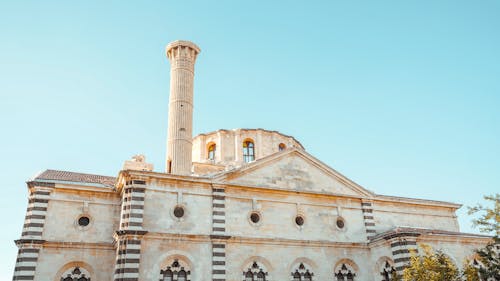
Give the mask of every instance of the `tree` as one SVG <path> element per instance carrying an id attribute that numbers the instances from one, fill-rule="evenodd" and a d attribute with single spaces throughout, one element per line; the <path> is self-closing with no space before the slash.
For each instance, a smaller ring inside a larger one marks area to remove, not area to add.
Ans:
<path id="1" fill-rule="evenodd" d="M 470 215 L 480 213 L 479 217 L 473 220 L 473 226 L 477 226 L 481 232 L 495 234 L 493 241 L 483 248 L 476 250 L 477 259 L 475 259 L 471 265 L 470 261 L 464 268 L 464 276 L 467 281 L 478 281 L 500 280 L 500 198 L 500 194 L 484 196 L 484 199 L 492 203 L 494 207 L 488 207 L 478 204 L 473 207 L 468 207 L 468 214 Z"/>
<path id="2" fill-rule="evenodd" d="M 473 207 L 468 207 L 468 214 L 470 215 L 480 213 L 480 217 L 473 220 L 473 227 L 479 227 L 479 230 L 484 233 L 495 233 L 496 237 L 500 236 L 500 194 L 496 193 L 498 194 L 492 195 L 488 195 L 484 196 L 484 199 L 489 202 L 493 203 L 493 207 L 489 207 L 478 204 Z"/>
<path id="3" fill-rule="evenodd" d="M 479 273 L 477 264 L 473 264 L 477 262 L 477 261 L 474 260 L 472 263 L 468 260 L 465 261 L 463 272 L 463 276 L 466 281 L 481 281 L 481 279 L 479 277 Z"/>
<path id="4" fill-rule="evenodd" d="M 423 251 L 423 255 L 419 255 L 414 252 L 412 252 L 409 265 L 403 270 L 403 281 L 457 281 L 461 280 L 460 273 L 458 269 L 451 260 L 451 259 L 439 250 L 434 252 L 430 246 L 426 245 L 420 245 Z"/>
<path id="5" fill-rule="evenodd" d="M 470 261 L 464 268 L 464 276 L 467 281 L 479 281 L 500 280 L 500 238 L 494 236 L 494 241 L 490 242 L 488 245 L 483 248 L 476 250 L 477 257 L 473 260 L 472 264 Z"/>

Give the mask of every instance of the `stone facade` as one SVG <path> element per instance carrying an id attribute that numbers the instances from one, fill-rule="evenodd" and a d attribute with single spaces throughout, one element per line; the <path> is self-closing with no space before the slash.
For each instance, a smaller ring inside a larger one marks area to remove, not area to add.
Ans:
<path id="1" fill-rule="evenodd" d="M 260 280 L 334 280 L 385 281 L 393 270 L 400 272 L 408 261 L 409 251 L 424 243 L 443 250 L 459 267 L 474 249 L 487 243 L 491 237 L 460 232 L 455 212 L 461 205 L 446 202 L 379 195 L 360 186 L 306 152 L 303 146 L 292 137 L 277 132 L 260 129 L 221 130 L 190 138 L 189 134 L 176 135 L 180 128 L 191 128 L 192 108 L 182 103 L 192 100 L 192 72 L 187 78 L 181 78 L 171 91 L 169 130 L 169 142 L 167 158 L 171 166 L 166 172 L 156 172 L 140 155 L 126 162 L 117 177 L 113 177 L 49 170 L 38 175 L 28 182 L 28 207 L 21 237 L 16 243 L 19 249 L 13 280 L 113 280 L 118 281 L 149 280 L 233 281 Z M 193 43 L 178 41 L 168 46 L 169 60 L 176 51 L 192 58 L 200 52 Z M 183 100 L 175 98 L 175 91 L 184 93 Z M 194 60 L 189 61 L 188 72 L 193 70 Z M 186 156 L 192 161 L 186 169 Z M 187 146 L 193 152 L 185 154 Z"/>

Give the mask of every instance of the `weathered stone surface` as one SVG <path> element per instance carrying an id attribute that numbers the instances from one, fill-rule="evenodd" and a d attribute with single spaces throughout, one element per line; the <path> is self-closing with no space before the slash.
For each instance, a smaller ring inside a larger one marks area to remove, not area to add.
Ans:
<path id="1" fill-rule="evenodd" d="M 260 129 L 221 130 L 191 138 L 194 64 L 199 48 L 190 42 L 177 41 L 167 46 L 167 55 L 171 62 L 171 85 L 168 152 L 167 173 L 154 172 L 143 156 L 126 161 L 117 178 L 61 171 L 48 170 L 28 182 L 28 207 L 21 237 L 15 242 L 19 249 L 13 280 L 60 280 L 69 273 L 75 276 L 85 275 L 93 280 L 166 280 L 171 273 L 175 278 L 184 274 L 191 281 L 242 281 L 247 274 L 254 277 L 264 274 L 266 280 L 292 280 L 292 273 L 312 273 L 312 280 L 338 280 L 333 274 L 354 274 L 355 281 L 380 281 L 382 270 L 402 270 L 409 255 L 409 251 L 424 243 L 443 250 L 459 267 L 475 248 L 488 243 L 490 237 L 459 232 L 456 211 L 461 206 L 454 203 L 379 195 L 362 187 L 307 153 L 296 139 L 277 132 Z M 245 158 L 244 144 L 252 143 L 252 157 Z M 207 151 L 213 144 L 215 149 L 211 155 Z"/>

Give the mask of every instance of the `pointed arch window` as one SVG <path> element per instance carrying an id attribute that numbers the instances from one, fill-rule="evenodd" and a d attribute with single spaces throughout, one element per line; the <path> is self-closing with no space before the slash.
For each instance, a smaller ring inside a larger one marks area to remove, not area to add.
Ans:
<path id="1" fill-rule="evenodd" d="M 257 281 L 264 281 L 266 280 L 265 275 L 265 274 L 261 269 L 261 271 L 257 273 Z"/>
<path id="2" fill-rule="evenodd" d="M 182 269 L 183 270 L 179 271 L 178 275 L 178 279 L 176 280 L 181 281 L 186 281 L 187 275 L 186 271 Z"/>
<path id="3" fill-rule="evenodd" d="M 356 279 L 354 279 L 356 275 L 353 269 L 349 266 L 344 263 L 335 271 L 335 280 L 338 281 L 353 281 Z"/>
<path id="4" fill-rule="evenodd" d="M 309 267 L 307 267 L 302 263 L 300 263 L 294 272 L 292 272 L 293 281 L 312 281 L 313 274 L 309 269 Z"/>
<path id="5" fill-rule="evenodd" d="M 243 158 L 244 162 L 248 163 L 255 160 L 255 146 L 253 142 L 254 141 L 248 140 L 243 142 Z"/>
<path id="6" fill-rule="evenodd" d="M 211 161 L 215 160 L 216 144 L 213 143 L 208 146 L 208 160 L 213 160 Z"/>
<path id="7" fill-rule="evenodd" d="M 242 280 L 247 281 L 269 281 L 268 277 L 268 274 L 263 267 L 259 266 L 258 262 L 253 262 L 250 268 L 249 268 L 244 272 L 243 273 L 244 279 Z"/>
<path id="8" fill-rule="evenodd" d="M 392 281 L 393 279 L 393 277 L 396 272 L 395 268 L 387 261 L 386 260 L 384 267 L 380 273 L 383 279 L 381 280 L 384 281 Z"/>
<path id="9" fill-rule="evenodd" d="M 253 281 L 253 274 L 249 269 L 245 274 L 245 279 L 243 280 L 248 281 Z"/>
<path id="10" fill-rule="evenodd" d="M 171 265 L 166 267 L 164 270 L 160 270 L 160 281 L 190 281 L 190 270 L 182 263 L 178 260 L 174 260 L 171 264 Z"/>
<path id="11" fill-rule="evenodd" d="M 89 272 L 84 269 L 77 266 L 78 267 L 72 268 L 71 268 L 64 273 L 60 279 L 62 281 L 75 281 L 73 280 L 82 281 L 91 281 L 90 275 Z"/>

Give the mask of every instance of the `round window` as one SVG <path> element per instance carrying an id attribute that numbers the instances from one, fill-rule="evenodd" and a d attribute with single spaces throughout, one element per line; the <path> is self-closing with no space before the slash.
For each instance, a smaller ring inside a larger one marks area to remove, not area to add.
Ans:
<path id="1" fill-rule="evenodd" d="M 250 215 L 250 219 L 253 223 L 257 224 L 260 220 L 260 215 L 258 213 L 254 212 Z"/>
<path id="2" fill-rule="evenodd" d="M 336 222 L 336 224 L 339 229 L 343 229 L 345 227 L 345 223 L 343 219 L 342 218 L 338 218 Z"/>
<path id="3" fill-rule="evenodd" d="M 90 223 L 90 218 L 86 216 L 83 216 L 78 219 L 78 225 L 84 227 L 89 225 Z"/>
<path id="4" fill-rule="evenodd" d="M 174 212 L 174 216 L 177 218 L 182 218 L 184 216 L 185 212 L 183 207 L 179 206 L 177 206 L 176 208 L 175 206 Z"/>
<path id="5" fill-rule="evenodd" d="M 295 222 L 298 226 L 302 226 L 304 223 L 304 218 L 302 216 L 298 216 L 295 218 Z"/>

